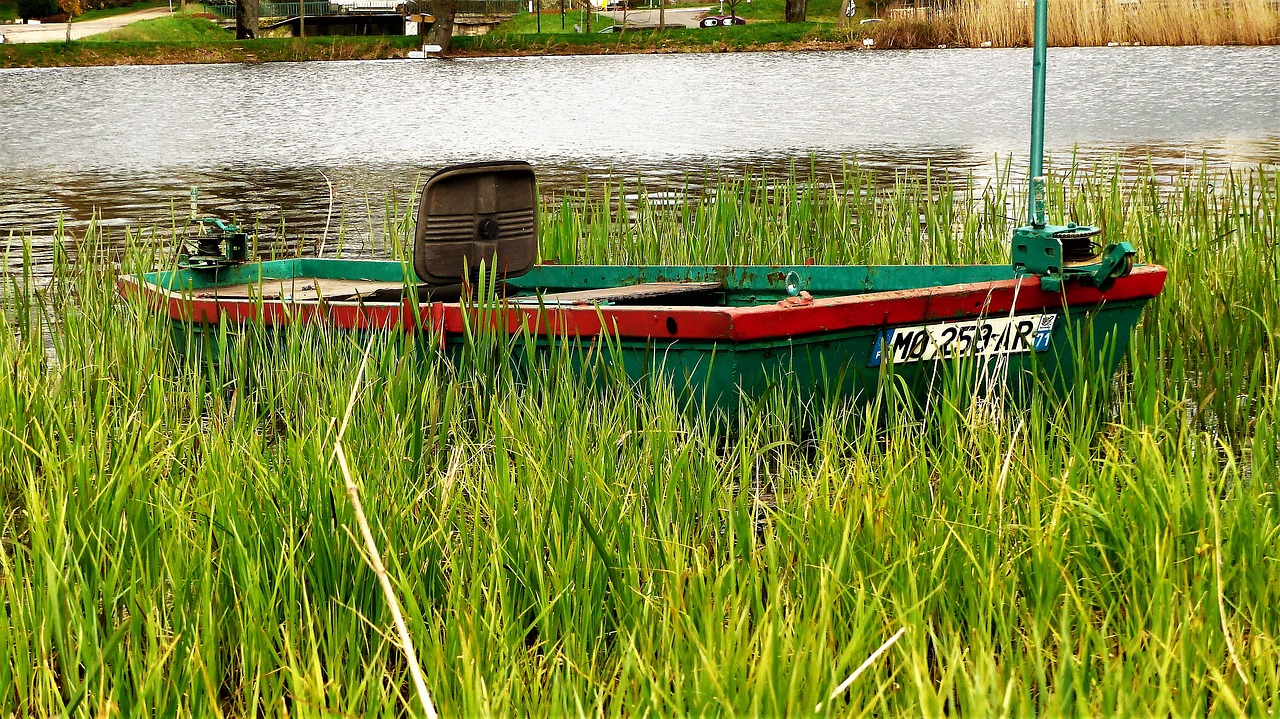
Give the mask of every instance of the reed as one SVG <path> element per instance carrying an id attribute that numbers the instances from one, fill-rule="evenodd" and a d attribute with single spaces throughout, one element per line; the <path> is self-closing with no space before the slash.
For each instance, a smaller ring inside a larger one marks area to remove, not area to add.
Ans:
<path id="1" fill-rule="evenodd" d="M 372 349 L 314 324 L 273 337 L 245 328 L 228 355 L 193 363 L 175 356 L 166 322 L 113 294 L 113 276 L 167 261 L 145 242 L 104 244 L 97 231 L 58 238 L 51 275 L 39 278 L 15 255 L 3 294 L 0 400 L 0 646 L 0 712 L 22 715 L 406 715 L 417 700 L 378 579 L 369 567 L 334 448 L 338 439 L 441 715 L 791 715 L 1268 714 L 1280 700 L 1280 503 L 1276 423 L 1280 418 L 1280 176 L 1273 169 L 1128 177 L 1112 169 L 1062 167 L 1050 191 L 1072 219 L 1092 218 L 1171 271 L 1166 293 L 1148 309 L 1119 377 L 1094 377 L 1059 402 L 1040 397 L 1000 422 L 967 415 L 963 386 L 945 386 L 928 410 L 906 412 L 891 391 L 868 404 L 800 405 L 784 391 L 746 406 L 732 429 L 707 420 L 660 385 L 634 387 L 608 375 L 584 384 L 570 368 L 571 347 L 516 372 L 479 323 L 467 360 L 450 365 L 402 337 L 371 337 Z M 564 261 L 1002 262 L 1020 188 L 1005 175 L 990 184 L 927 176 L 880 178 L 851 165 L 842 175 L 727 178 L 673 194 L 632 182 L 573 199 L 547 198 L 544 255 Z"/>
<path id="2" fill-rule="evenodd" d="M 1049 5 L 1049 45 L 1053 46 L 1104 46 L 1110 44 L 1177 45 L 1264 45 L 1280 42 L 1280 6 L 1268 0 L 1159 0 L 1152 2 L 1116 2 L 1112 0 L 1056 0 Z M 1022 0 L 957 0 L 940 11 L 891 18 L 882 26 L 873 28 L 878 46 L 905 47 L 928 47 L 941 44 L 970 47 L 1025 47 L 1031 45 L 1033 3 Z"/>

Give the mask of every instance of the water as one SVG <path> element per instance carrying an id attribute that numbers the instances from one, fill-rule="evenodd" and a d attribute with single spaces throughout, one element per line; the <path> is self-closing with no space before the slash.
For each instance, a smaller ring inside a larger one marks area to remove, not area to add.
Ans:
<path id="1" fill-rule="evenodd" d="M 386 197 L 406 200 L 425 173 L 451 162 L 512 158 L 530 160 L 542 175 L 544 194 L 583 187 L 584 176 L 644 176 L 649 186 L 698 180 L 706 170 L 782 172 L 794 161 L 830 169 L 848 157 L 875 168 L 992 173 L 997 157 L 1024 161 L 1028 139 L 1030 50 L 948 50 L 928 51 L 721 54 L 505 58 L 428 62 L 397 61 L 0 70 L 0 234 L 26 231 L 42 242 L 62 216 L 74 232 L 97 213 L 106 225 L 168 226 L 174 211 L 184 216 L 190 185 L 201 187 L 201 210 L 235 217 L 265 229 L 285 225 L 292 241 L 306 242 L 329 221 L 344 223 L 357 246 L 378 233 Z M 1169 166 L 1280 162 L 1280 48 L 1137 48 L 1051 49 L 1046 145 L 1052 153 Z"/>

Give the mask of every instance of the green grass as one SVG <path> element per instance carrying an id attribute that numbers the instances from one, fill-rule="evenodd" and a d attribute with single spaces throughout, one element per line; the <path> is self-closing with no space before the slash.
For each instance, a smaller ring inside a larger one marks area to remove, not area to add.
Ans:
<path id="1" fill-rule="evenodd" d="M 559 12 L 544 11 L 541 20 L 541 33 L 546 34 L 576 33 L 574 26 L 583 24 L 582 13 L 570 11 L 565 14 L 565 28 L 561 29 L 561 20 Z M 503 34 L 538 34 L 538 16 L 532 13 L 521 13 L 495 27 L 492 33 Z M 591 23 L 592 33 L 612 25 L 616 22 L 609 17 L 593 13 Z"/>
<path id="2" fill-rule="evenodd" d="M 221 35 L 189 18 L 193 26 L 182 27 L 175 31 L 187 36 L 196 35 L 204 39 L 196 41 L 160 42 L 125 40 L 103 40 L 98 36 L 70 43 L 13 44 L 0 46 L 0 67 L 29 67 L 236 62 L 269 62 L 286 61 L 378 59 L 403 56 L 418 43 L 418 38 L 405 36 L 353 37 L 267 38 L 230 42 L 229 34 Z"/>
<path id="3" fill-rule="evenodd" d="M 8 2 L 0 1 L 0 21 L 11 21 L 18 18 L 18 6 L 16 2 Z"/>
<path id="4" fill-rule="evenodd" d="M 771 21 L 785 21 L 785 0 L 743 0 L 736 5 L 735 14 L 750 20 Z M 838 20 L 842 3 L 838 0 L 808 0 L 806 19 L 811 22 L 823 21 L 832 22 Z M 719 13 L 720 6 L 718 2 L 702 4 L 712 6 L 712 13 Z M 725 14 L 729 14 L 728 3 L 725 3 Z M 857 5 L 867 6 L 865 1 Z"/>
<path id="5" fill-rule="evenodd" d="M 168 2 L 160 2 L 153 0 L 144 0 L 142 1 L 119 7 L 91 10 L 85 12 L 75 18 L 75 22 L 112 17 L 142 10 L 160 7 L 168 7 Z"/>
<path id="6" fill-rule="evenodd" d="M 155 43 L 208 43 L 229 42 L 235 39 L 234 33 L 222 28 L 218 24 L 206 19 L 187 17 L 165 17 L 152 20 L 140 21 L 118 29 L 85 38 L 82 42 L 113 42 L 117 41 Z"/>
<path id="7" fill-rule="evenodd" d="M 755 0 L 750 3 L 742 2 L 737 6 L 736 14 L 753 21 L 751 28 L 688 29 L 675 42 L 690 44 L 716 44 L 722 35 L 727 36 L 727 44 L 736 47 L 745 47 L 752 44 L 780 42 L 796 42 L 804 39 L 847 40 L 847 33 L 840 32 L 833 25 L 839 14 L 840 4 L 837 0 L 813 0 L 809 6 L 808 23 L 784 24 L 784 0 Z M 513 35 L 537 35 L 537 16 L 531 13 L 522 13 L 496 27 L 494 34 L 505 39 L 504 47 L 513 48 L 515 42 L 535 42 L 534 38 L 512 38 Z M 561 30 L 559 13 L 548 9 L 542 17 L 542 35 L 574 34 L 574 24 L 581 24 L 581 13 L 570 12 L 566 16 L 565 30 Z M 593 33 L 604 27 L 621 21 L 597 14 L 593 16 L 592 29 Z M 605 43 L 612 39 L 616 45 L 617 37 L 606 34 L 604 38 L 580 38 L 573 42 L 577 44 L 596 44 Z M 649 32 L 638 36 L 637 40 L 651 45 L 660 37 Z M 465 43 L 468 47 L 484 43 L 484 39 L 467 39 Z M 719 13 L 718 3 L 711 3 L 711 13 Z M 706 7 L 708 3 L 701 3 L 697 7 Z M 668 32 L 680 32 L 678 28 Z M 725 14 L 730 13 L 726 5 Z M 868 11 L 863 7 L 860 12 Z"/>
<path id="8" fill-rule="evenodd" d="M 658 48 L 695 51 L 730 50 L 748 50 L 771 44 L 782 45 L 812 41 L 847 42 L 847 35 L 830 24 L 818 23 L 756 23 L 728 28 L 701 29 L 671 28 L 664 31 L 638 30 L 618 34 L 582 33 L 559 33 L 558 20 L 554 31 L 541 34 L 493 33 L 483 36 L 453 38 L 453 47 L 460 51 L 473 53 L 510 52 L 532 53 L 559 52 L 576 49 L 584 51 L 643 51 Z"/>
<path id="9" fill-rule="evenodd" d="M 730 432 L 682 405 L 668 390 L 603 380 L 588 388 L 555 357 L 515 374 L 479 332 L 465 361 L 450 365 L 433 357 L 430 340 L 374 338 L 366 374 L 357 381 L 363 348 L 315 323 L 270 340 L 250 327 L 220 362 L 190 364 L 172 354 L 168 328 L 149 308 L 114 297 L 115 260 L 128 272 L 163 263 L 164 233 L 112 238 L 59 234 L 50 281 L 20 271 L 7 279 L 0 347 L 0 490 L 6 513 L 0 525 L 0 712 L 22 715 L 404 715 L 413 695 L 386 604 L 364 558 L 333 448 L 340 437 L 436 703 L 444 715 L 814 715 L 864 716 L 1263 715 L 1280 709 L 1280 495 L 1276 423 L 1280 418 L 1280 175 L 1274 171 L 1192 172 L 1169 179 L 1072 170 L 1057 175 L 1052 193 L 1071 219 L 1093 219 L 1171 271 L 1165 294 L 1149 307 L 1118 378 L 1097 377 L 1056 404 L 1039 398 L 1001 421 L 968 413 L 961 388 L 945 387 L 928 411 L 906 411 L 890 393 L 871 405 L 799 406 L 784 392 L 748 408 Z M 674 208 L 641 191 L 638 205 L 623 209 L 617 197 L 637 184 L 593 188 L 590 200 L 548 198 L 543 254 L 567 261 L 670 262 L 1005 262 L 1018 187 L 1001 179 L 970 194 L 936 178 L 883 179 L 851 167 L 841 176 L 724 180 Z M 826 696 L 900 627 L 907 633 L 833 702 Z M 402 248 L 413 208 L 392 207 L 390 245 Z"/>

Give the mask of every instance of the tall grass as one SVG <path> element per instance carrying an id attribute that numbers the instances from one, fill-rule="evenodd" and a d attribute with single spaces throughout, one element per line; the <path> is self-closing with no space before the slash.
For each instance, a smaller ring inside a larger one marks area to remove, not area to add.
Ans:
<path id="1" fill-rule="evenodd" d="M 454 366 L 415 351 L 412 338 L 375 337 L 363 383 L 355 384 L 365 347 L 316 325 L 271 340 L 249 327 L 222 361 L 192 364 L 173 356 L 166 326 L 143 307 L 114 298 L 112 264 L 59 260 L 49 283 L 20 272 L 8 278 L 0 346 L 0 491 L 5 508 L 0 539 L 0 711 L 22 715 L 406 715 L 416 700 L 379 586 L 363 555 L 333 447 L 353 389 L 357 391 L 343 447 L 442 715 L 810 715 L 867 715 L 1265 714 L 1280 705 L 1280 503 L 1275 422 L 1280 418 L 1279 176 L 1273 169 L 1128 180 L 1107 171 L 1067 170 L 1056 177 L 1058 205 L 1136 243 L 1143 258 L 1170 267 L 1169 288 L 1148 310 L 1119 379 L 1094 378 L 1056 406 L 1039 397 L 1006 423 L 967 422 L 950 387 L 924 415 L 900 415 L 893 395 L 811 411 L 778 394 L 748 406 L 730 432 L 685 409 L 669 391 L 610 382 L 587 387 L 555 359 L 516 376 L 485 352 Z M 566 261 L 1003 261 L 1015 187 L 1005 180 L 969 193 L 930 178 L 905 179 L 887 189 L 855 167 L 840 176 L 726 180 L 701 200 L 670 206 L 667 195 L 634 189 L 546 207 L 544 255 Z M 907 632 L 834 701 L 830 693 L 894 633 Z M 135 246 L 119 258 L 125 272 L 151 266 L 155 255 Z M 93 246 L 94 233 L 64 243 Z"/>
<path id="2" fill-rule="evenodd" d="M 1049 4 L 1048 43 L 1052 46 L 1099 46 L 1117 42 L 1151 45 L 1262 45 L 1280 43 L 1280 6 L 1268 0 L 1159 0 L 1136 2 L 1116 2 L 1112 0 L 1055 0 Z M 875 30 L 879 46 L 924 47 L 940 44 L 967 46 L 1023 47 L 1031 45 L 1033 3 L 1022 0 L 957 0 L 944 11 L 891 20 Z"/>

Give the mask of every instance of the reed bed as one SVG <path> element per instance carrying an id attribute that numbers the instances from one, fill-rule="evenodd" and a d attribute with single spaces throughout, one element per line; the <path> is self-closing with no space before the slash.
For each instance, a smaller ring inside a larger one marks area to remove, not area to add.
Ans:
<path id="1" fill-rule="evenodd" d="M 1039 396 L 1007 418 L 976 420 L 951 386 L 925 411 L 903 407 L 891 392 L 870 403 L 806 407 L 782 392 L 747 404 L 731 426 L 709 420 L 663 387 L 578 381 L 561 354 L 516 373 L 479 334 L 467 359 L 450 365 L 396 337 L 374 337 L 368 349 L 319 325 L 271 338 L 246 328 L 233 354 L 197 363 L 175 357 L 166 323 L 113 294 L 114 273 L 152 267 L 157 254 L 136 242 L 112 252 L 120 263 L 84 261 L 98 237 L 64 237 L 47 283 L 21 271 L 8 277 L 0 345 L 0 493 L 5 511 L 0 538 L 0 712 L 19 715 L 404 716 L 419 707 L 387 605 L 365 555 L 334 448 L 339 437 L 435 703 L 443 716 L 804 715 L 1267 714 L 1280 707 L 1280 503 L 1276 423 L 1280 418 L 1279 174 L 1269 169 L 1126 180 L 1114 171 L 1071 168 L 1056 174 L 1053 192 L 1072 219 L 1093 218 L 1171 271 L 1165 295 L 1148 308 L 1119 378 L 1097 377 L 1058 401 Z M 982 187 L 915 176 L 886 186 L 852 165 L 842 176 L 724 179 L 709 194 L 672 205 L 669 194 L 619 187 L 584 200 L 547 201 L 543 255 L 563 261 L 1003 262 L 1019 187 L 1007 177 Z"/>
<path id="2" fill-rule="evenodd" d="M 1136 1 L 1096 0 L 1055 0 L 1049 4 L 1048 44 L 1052 46 L 1105 46 L 1110 44 L 1181 45 L 1266 45 L 1280 42 L 1280 5 L 1270 0 L 1149 0 Z M 1032 17 L 1034 3 L 1023 0 L 956 0 L 939 10 L 910 12 L 905 16 L 890 17 L 889 21 L 873 30 L 878 46 L 903 47 L 929 47 L 943 44 L 968 47 L 1024 47 L 1032 45 Z"/>

